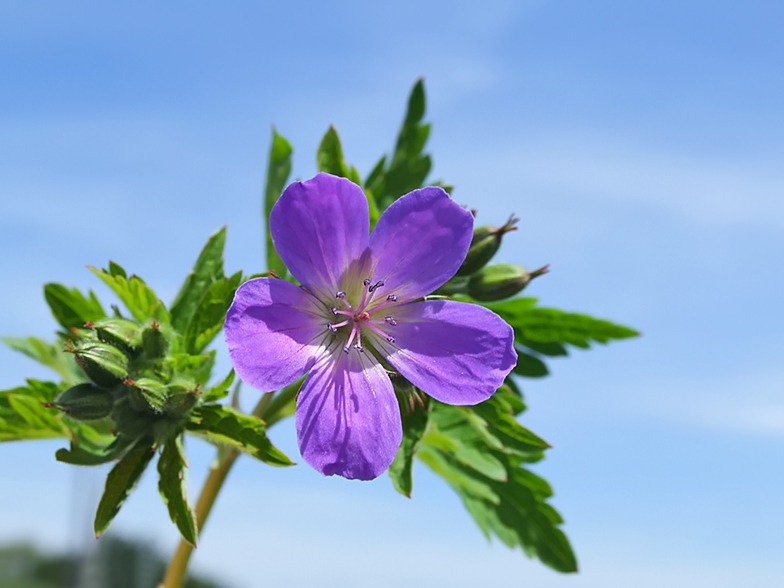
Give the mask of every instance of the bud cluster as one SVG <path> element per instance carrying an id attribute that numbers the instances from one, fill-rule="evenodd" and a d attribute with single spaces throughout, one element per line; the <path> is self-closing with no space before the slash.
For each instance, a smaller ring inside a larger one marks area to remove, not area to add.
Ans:
<path id="1" fill-rule="evenodd" d="M 66 389 L 50 404 L 71 418 L 88 421 L 107 418 L 111 419 L 113 431 L 127 442 L 146 435 L 162 440 L 170 436 L 199 402 L 198 370 L 210 361 L 210 356 L 193 356 L 179 352 L 180 340 L 169 325 L 152 320 L 142 323 L 118 317 L 86 323 L 83 328 L 71 330 L 72 339 L 67 342 L 65 352 L 71 353 L 89 380 Z"/>
<path id="2" fill-rule="evenodd" d="M 479 302 L 490 302 L 500 300 L 513 296 L 523 290 L 531 280 L 548 271 L 548 265 L 531 272 L 524 267 L 513 264 L 503 264 L 487 265 L 499 250 L 504 234 L 516 230 L 519 219 L 512 215 L 502 227 L 484 226 L 476 228 L 466 258 L 454 277 L 441 287 L 437 293 L 442 295 L 467 294 Z"/>

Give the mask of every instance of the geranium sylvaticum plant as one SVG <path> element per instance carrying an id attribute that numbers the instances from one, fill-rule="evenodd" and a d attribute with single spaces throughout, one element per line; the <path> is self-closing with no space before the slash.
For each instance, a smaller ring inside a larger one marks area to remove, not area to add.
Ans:
<path id="1" fill-rule="evenodd" d="M 293 415 L 302 458 L 323 474 L 370 481 L 387 471 L 394 487 L 404 496 L 412 496 L 414 461 L 424 463 L 456 492 L 482 531 L 564 573 L 577 570 L 576 558 L 561 528 L 563 520 L 549 502 L 553 490 L 527 466 L 542 459 L 549 444 L 522 425 L 519 419 L 526 407 L 517 379 L 547 376 L 546 358 L 567 355 L 569 349 L 637 335 L 631 329 L 592 317 L 538 306 L 536 299 L 517 295 L 548 268 L 530 272 L 518 264 L 490 263 L 505 238 L 517 228 L 514 215 L 503 226 L 474 226 L 473 214 L 452 199 L 450 185 L 428 180 L 432 160 L 424 151 L 431 126 L 422 122 L 426 105 L 422 80 L 414 86 L 392 156 L 383 156 L 365 178 L 345 162 L 337 132 L 330 126 L 317 151 L 320 175 L 288 186 L 293 148 L 274 130 L 264 199 L 267 273 L 252 278 L 223 272 L 224 228 L 210 237 L 174 300 L 166 306 L 143 280 L 112 261 L 105 269 L 90 268 L 124 304 L 109 312 L 93 293 L 46 283 L 43 294 L 60 328 L 53 343 L 33 337 L 4 337 L 6 344 L 56 371 L 59 381 L 34 380 L 0 393 L 0 441 L 64 438 L 69 444 L 55 452 L 59 461 L 76 465 L 112 464 L 95 516 L 96 537 L 105 531 L 145 470 L 157 458 L 158 489 L 183 538 L 162 581 L 165 588 L 181 587 L 197 537 L 233 464 L 243 453 L 275 467 L 294 464 L 267 439 L 268 428 Z M 217 458 L 193 508 L 186 494 L 184 439 L 192 434 L 217 446 Z M 234 370 L 213 381 L 212 370 L 223 327 Z M 237 408 L 242 381 L 262 394 L 249 414 Z"/>
<path id="2" fill-rule="evenodd" d="M 239 288 L 227 316 L 225 334 L 232 362 L 241 380 L 266 393 L 287 386 L 310 371 L 297 397 L 296 426 L 301 453 L 305 460 L 322 473 L 367 480 L 380 476 L 392 463 L 402 440 L 401 417 L 389 373 L 392 369 L 438 402 L 469 406 L 486 400 L 500 387 L 517 362 L 513 330 L 498 315 L 481 306 L 464 302 L 422 299 L 453 277 L 466 257 L 473 235 L 473 215 L 455 203 L 441 187 L 425 187 L 403 196 L 386 209 L 369 237 L 368 201 L 360 187 L 346 179 L 322 173 L 311 180 L 289 185 L 271 211 L 270 230 L 277 252 L 301 286 L 267 276 L 247 281 Z"/>

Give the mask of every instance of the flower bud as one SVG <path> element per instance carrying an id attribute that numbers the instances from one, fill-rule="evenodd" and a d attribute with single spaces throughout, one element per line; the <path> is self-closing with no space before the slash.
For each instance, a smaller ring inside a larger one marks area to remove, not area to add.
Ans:
<path id="1" fill-rule="evenodd" d="M 161 413 L 167 398 L 167 389 L 166 385 L 155 379 L 147 377 L 143 377 L 135 380 L 127 379 L 124 384 L 129 387 L 129 396 L 132 406 L 138 410 L 150 410 L 156 413 Z"/>
<path id="2" fill-rule="evenodd" d="M 159 358 L 165 355 L 169 347 L 169 340 L 166 333 L 162 329 L 162 325 L 154 320 L 142 331 L 142 347 L 147 357 L 152 358 Z"/>
<path id="3" fill-rule="evenodd" d="M 140 329 L 139 325 L 129 320 L 118 318 L 107 318 L 92 323 L 92 328 L 94 328 L 100 341 L 116 347 L 128 355 L 132 357 L 138 352 L 139 340 L 138 334 Z"/>
<path id="4" fill-rule="evenodd" d="M 200 392 L 198 387 L 192 379 L 187 379 L 179 378 L 172 381 L 168 387 L 168 393 L 164 407 L 164 412 L 172 416 L 184 416 L 197 403 Z"/>
<path id="5" fill-rule="evenodd" d="M 51 404 L 68 416 L 78 420 L 95 420 L 109 416 L 113 406 L 114 400 L 109 392 L 90 383 L 82 383 L 63 391 Z"/>
<path id="6" fill-rule="evenodd" d="M 498 264 L 491 266 L 485 267 L 471 277 L 468 284 L 468 294 L 476 300 L 484 302 L 495 301 L 510 297 L 522 291 L 532 279 L 547 272 L 548 265 L 533 272 L 529 272 L 521 266 L 510 264 Z"/>
<path id="7" fill-rule="evenodd" d="M 500 247 L 502 238 L 504 234 L 517 229 L 516 224 L 518 220 L 513 214 L 503 227 L 486 226 L 475 228 L 470 248 L 463 263 L 456 273 L 459 276 L 467 276 L 473 274 L 487 264 L 493 257 Z"/>
<path id="8" fill-rule="evenodd" d="M 128 359 L 121 351 L 110 345 L 100 343 L 88 342 L 65 350 L 74 353 L 76 362 L 94 383 L 107 388 L 118 384 L 127 377 L 128 369 Z"/>

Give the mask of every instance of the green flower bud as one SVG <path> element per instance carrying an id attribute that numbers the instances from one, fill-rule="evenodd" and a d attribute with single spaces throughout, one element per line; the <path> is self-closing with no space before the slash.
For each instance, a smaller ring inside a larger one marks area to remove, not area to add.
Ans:
<path id="1" fill-rule="evenodd" d="M 485 267 L 471 277 L 468 284 L 468 294 L 476 300 L 484 302 L 495 301 L 510 297 L 522 291 L 532 279 L 547 272 L 548 265 L 530 273 L 523 267 L 511 264 L 499 264 Z"/>
<path id="2" fill-rule="evenodd" d="M 95 330 L 100 341 L 112 345 L 116 347 L 131 357 L 137 354 L 140 341 L 138 335 L 140 328 L 136 323 L 122 318 L 107 318 L 92 323 L 92 326 Z"/>
<path id="3" fill-rule="evenodd" d="M 196 405 L 198 401 L 198 397 L 201 393 L 198 389 L 198 385 L 191 379 L 179 378 L 172 381 L 168 387 L 168 395 L 165 402 L 164 408 L 164 412 L 169 415 L 178 417 L 182 417 Z"/>
<path id="4" fill-rule="evenodd" d="M 47 403 L 47 406 L 54 406 L 71 418 L 79 420 L 94 420 L 106 417 L 110 414 L 114 403 L 113 397 L 109 392 L 90 383 L 82 383 L 65 390 L 51 403 Z"/>
<path id="5" fill-rule="evenodd" d="M 505 233 L 512 231 L 517 230 L 516 225 L 519 219 L 512 215 L 509 219 L 506 224 L 501 227 L 487 226 L 479 227 L 475 229 L 470 248 L 463 263 L 456 273 L 457 276 L 467 276 L 475 273 L 487 264 L 497 252 L 500 247 L 502 238 Z"/>
<path id="6" fill-rule="evenodd" d="M 147 357 L 152 358 L 159 358 L 164 356 L 168 350 L 169 346 L 169 337 L 170 333 L 157 321 L 153 320 L 149 325 L 144 328 L 141 337 L 143 350 Z"/>
<path id="7" fill-rule="evenodd" d="M 158 380 L 147 377 L 143 377 L 135 380 L 127 379 L 123 382 L 129 389 L 129 396 L 132 406 L 138 410 L 150 410 L 156 413 L 162 413 L 167 397 L 167 386 Z"/>
<path id="8" fill-rule="evenodd" d="M 98 385 L 109 388 L 118 384 L 126 378 L 128 373 L 128 359 L 121 351 L 110 345 L 94 342 L 87 342 L 77 346 L 68 347 L 65 351 L 73 353 L 77 363 L 91 380 Z"/>

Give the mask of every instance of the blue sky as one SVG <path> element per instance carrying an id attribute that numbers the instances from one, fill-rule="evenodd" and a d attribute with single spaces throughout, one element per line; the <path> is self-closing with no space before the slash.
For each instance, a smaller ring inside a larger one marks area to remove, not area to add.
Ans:
<path id="1" fill-rule="evenodd" d="M 552 482 L 582 573 L 564 577 L 496 543 L 488 545 L 446 485 L 423 468 L 417 469 L 413 501 L 399 497 L 384 478 L 370 485 L 323 477 L 304 466 L 281 472 L 243 459 L 233 473 L 203 537 L 193 565 L 240 588 L 261 585 L 378 586 L 396 585 L 475 586 L 477 582 L 563 588 L 772 586 L 783 583 L 784 476 L 778 466 L 784 449 L 783 264 L 784 246 L 784 6 L 774 2 L 518 2 L 274 3 L 136 3 L 132 4 L 30 2 L 0 5 L 0 195 L 0 330 L 5 335 L 50 337 L 54 327 L 40 292 L 43 282 L 56 281 L 108 294 L 84 267 L 115 260 L 143 277 L 170 301 L 208 234 L 228 224 L 227 269 L 257 272 L 263 264 L 260 199 L 271 124 L 294 144 L 294 175 L 306 178 L 315 172 L 315 149 L 329 123 L 338 127 L 347 157 L 365 175 L 380 154 L 391 149 L 411 85 L 425 76 L 435 178 L 455 183 L 454 199 L 479 210 L 478 223 L 502 223 L 513 210 L 521 217 L 521 230 L 508 236 L 498 260 L 553 268 L 526 291 L 546 305 L 594 314 L 639 328 L 645 336 L 554 361 L 552 377 L 524 385 L 530 408 L 522 421 L 555 446 L 537 470 Z M 0 543 L 27 536 L 54 549 L 90 544 L 89 521 L 100 491 L 102 471 L 69 469 L 52 458 L 58 443 L 0 444 Z M 127 503 L 110 532 L 132 534 L 171 551 L 177 536 L 149 475 Z M 44 371 L 2 348 L 0 382 L 3 389 Z M 193 442 L 189 472 L 194 496 L 212 456 L 209 448 Z M 297 456 L 293 427 L 284 424 L 272 434 L 282 448 Z"/>

